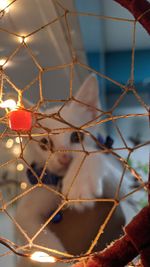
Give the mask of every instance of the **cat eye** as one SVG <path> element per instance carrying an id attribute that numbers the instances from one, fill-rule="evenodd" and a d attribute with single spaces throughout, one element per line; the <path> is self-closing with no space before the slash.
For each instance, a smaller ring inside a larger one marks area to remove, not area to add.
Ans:
<path id="1" fill-rule="evenodd" d="M 43 138 L 41 139 L 39 144 L 42 150 L 46 151 L 52 148 L 53 147 L 53 143 L 51 139 Z"/>
<path id="2" fill-rule="evenodd" d="M 82 142 L 84 138 L 84 134 L 81 132 L 73 132 L 70 137 L 71 144 L 72 143 L 79 143 L 81 140 Z"/>

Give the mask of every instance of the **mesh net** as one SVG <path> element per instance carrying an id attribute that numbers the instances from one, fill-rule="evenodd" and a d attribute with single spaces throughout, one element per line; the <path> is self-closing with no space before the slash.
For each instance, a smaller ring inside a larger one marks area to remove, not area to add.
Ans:
<path id="1" fill-rule="evenodd" d="M 26 239 L 26 244 L 20 245 L 5 239 L 5 244 L 16 252 L 25 254 L 33 249 L 43 250 L 56 256 L 64 262 L 73 261 L 73 259 L 81 259 L 91 254 L 118 206 L 122 202 L 133 194 L 142 190 L 147 191 L 148 181 L 145 181 L 140 173 L 129 164 L 131 156 L 138 150 L 149 145 L 149 141 L 144 142 L 131 147 L 127 142 L 122 131 L 117 124 L 117 120 L 126 120 L 130 118 L 136 118 L 138 124 L 138 119 L 143 118 L 147 118 L 147 129 L 148 127 L 149 107 L 141 97 L 134 85 L 134 66 L 136 35 L 136 27 L 139 20 L 118 18 L 98 15 L 94 14 L 74 11 L 69 10 L 58 1 L 54 1 L 60 11 L 60 15 L 49 22 L 39 26 L 28 34 L 23 37 L 16 32 L 4 27 L 0 28 L 1 35 L 7 35 L 11 42 L 15 37 L 20 38 L 21 42 L 15 47 L 15 45 L 1 68 L 0 75 L 0 97 L 3 101 L 7 92 L 6 87 L 17 96 L 20 105 L 23 104 L 27 92 L 32 93 L 33 86 L 36 86 L 36 95 L 39 96 L 35 104 L 28 108 L 35 118 L 34 131 L 26 132 L 25 133 L 12 131 L 8 125 L 8 112 L 4 112 L 0 119 L 1 129 L 1 133 L 0 137 L 2 149 L 6 150 L 3 146 L 6 141 L 8 142 L 8 138 L 14 140 L 18 137 L 19 151 L 15 157 L 1 163 L 0 168 L 2 171 L 10 167 L 23 163 L 26 168 L 30 169 L 37 179 L 37 185 L 27 187 L 25 176 L 21 181 L 16 179 L 11 181 L 7 180 L 2 181 L 2 185 L 8 188 L 10 184 L 16 186 L 18 191 L 13 190 L 13 197 L 6 196 L 4 191 L 0 196 L 1 204 L 1 208 L 0 212 L 15 225 L 16 229 Z M 125 85 L 95 70 L 83 62 L 77 54 L 72 41 L 70 18 L 80 16 L 94 17 L 98 20 L 111 20 L 117 23 L 125 22 L 130 24 L 132 29 L 132 49 L 130 75 L 129 79 Z M 112 205 L 97 233 L 86 252 L 80 256 L 76 256 L 47 247 L 41 246 L 36 243 L 36 239 L 52 220 L 56 214 L 65 209 L 72 202 L 76 203 L 87 202 L 110 202 Z M 42 181 L 48 163 L 50 158 L 55 153 L 74 152 L 71 150 L 49 149 L 49 156 L 45 162 L 40 176 L 37 175 L 25 156 L 26 147 L 30 147 L 30 142 L 35 142 L 35 146 L 39 141 L 38 137 L 49 137 L 56 134 L 70 133 L 73 131 L 78 132 L 78 137 L 81 144 L 81 149 L 74 151 L 83 154 L 83 158 L 78 168 L 76 173 L 72 175 L 70 187 L 66 195 L 62 194 L 61 191 L 46 185 Z M 79 103 L 85 106 L 87 105 L 74 97 L 73 89 L 75 76 L 75 68 L 77 67 L 92 72 L 101 78 L 111 83 L 116 87 L 120 88 L 120 95 L 110 109 L 106 111 L 96 108 L 100 114 L 96 119 L 89 121 L 77 128 L 77 127 L 64 120 L 61 114 L 62 109 L 71 102 Z M 114 198 L 110 199 L 97 198 L 91 199 L 68 199 L 68 195 L 74 184 L 83 164 L 90 155 L 96 153 L 108 153 L 113 155 L 123 166 L 122 174 Z M 61 198 L 60 204 L 52 215 L 50 215 L 32 237 L 21 227 L 9 209 L 27 195 L 31 194 L 38 188 L 45 188 L 51 195 L 52 193 Z M 46 28 L 52 28 L 59 20 L 63 20 L 68 47 L 71 52 L 71 56 L 70 61 L 61 65 L 43 67 L 35 53 L 30 45 L 28 45 L 27 39 L 33 37 Z M 9 62 L 13 63 L 16 59 L 19 53 L 23 53 L 30 58 L 32 64 L 35 69 L 36 77 L 27 84 L 26 81 L 23 90 L 9 77 L 9 72 L 5 72 L 5 67 Z M 62 71 L 65 69 L 69 70 L 69 76 L 68 97 L 65 99 L 49 99 L 45 97 L 44 84 L 44 75 L 53 72 Z M 112 123 L 123 145 L 119 147 L 108 148 L 99 143 L 99 141 L 88 129 L 97 125 L 104 125 L 108 123 Z M 114 113 L 123 99 L 131 93 L 143 109 L 143 113 L 130 113 L 118 115 Z M 119 192 L 127 170 L 131 173 L 133 180 L 138 181 L 138 187 L 127 193 L 122 199 L 118 199 Z M 44 128 L 40 122 L 46 118 L 50 118 L 63 123 L 66 127 L 54 129 Z M 90 136 L 97 146 L 104 149 L 87 151 L 81 137 L 81 133 Z M 50 103 L 57 103 L 62 104 L 57 112 L 51 115 L 41 112 L 41 108 Z M 120 151 L 126 151 L 127 157 L 120 156 Z M 0 255 L 1 257 L 12 253 L 10 250 Z M 0 11 L 2 21 L 5 16 L 4 12 Z M 11 2 L 10 7 L 16 4 L 16 0 Z"/>

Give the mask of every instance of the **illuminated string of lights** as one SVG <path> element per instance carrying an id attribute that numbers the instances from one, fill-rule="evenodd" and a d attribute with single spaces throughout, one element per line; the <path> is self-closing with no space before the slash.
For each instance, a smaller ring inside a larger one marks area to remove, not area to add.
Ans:
<path id="1" fill-rule="evenodd" d="M 30 252 L 30 249 L 26 249 L 28 248 L 24 249 L 27 251 L 28 250 L 28 254 L 27 252 L 21 252 L 18 251 L 17 245 L 8 240 L 4 238 L 0 237 L 0 244 L 4 245 L 7 248 L 11 251 L 18 256 L 28 258 L 34 261 L 45 263 L 65 262 L 71 262 L 75 261 L 79 259 L 86 259 L 90 256 L 89 255 L 77 256 L 70 256 L 70 260 L 68 257 L 61 257 L 59 258 L 55 256 L 55 257 L 48 254 L 43 251 L 38 251 Z M 97 253 L 93 253 L 94 256 Z M 34 249 L 34 246 L 33 247 Z"/>

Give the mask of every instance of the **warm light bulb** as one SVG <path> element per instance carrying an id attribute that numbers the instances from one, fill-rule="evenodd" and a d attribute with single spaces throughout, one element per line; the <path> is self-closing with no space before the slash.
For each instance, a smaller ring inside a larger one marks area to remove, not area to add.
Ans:
<path id="1" fill-rule="evenodd" d="M 1 58 L 0 61 L 0 66 L 3 66 L 5 64 L 6 60 L 6 58 Z"/>
<path id="2" fill-rule="evenodd" d="M 6 100 L 1 103 L 0 102 L 0 107 L 3 108 L 8 108 L 12 110 L 15 110 L 17 108 L 17 104 L 16 104 L 15 100 L 11 99 L 7 99 L 9 100 Z"/>
<path id="3" fill-rule="evenodd" d="M 8 148 L 12 148 L 12 147 L 14 143 L 13 139 L 8 139 L 6 143 L 6 147 Z"/>
<path id="4" fill-rule="evenodd" d="M 16 136 L 15 142 L 16 140 L 16 143 L 20 144 L 22 142 L 22 138 L 20 137 L 21 138 L 17 137 Z"/>
<path id="5" fill-rule="evenodd" d="M 52 257 L 54 256 L 49 256 L 47 253 L 39 251 L 35 252 L 31 255 L 31 257 L 30 258 L 34 261 L 40 262 L 55 263 L 56 262 L 56 258 Z"/>
<path id="6" fill-rule="evenodd" d="M 17 170 L 19 171 L 23 171 L 24 169 L 24 165 L 21 163 L 20 162 L 17 166 Z"/>
<path id="7" fill-rule="evenodd" d="M 27 38 L 23 36 L 19 36 L 21 37 L 18 37 L 18 39 L 20 43 L 27 42 Z"/>
<path id="8" fill-rule="evenodd" d="M 0 10 L 4 10 L 4 8 L 6 12 L 8 12 L 8 8 L 5 8 L 9 5 L 9 1 L 7 0 L 0 0 Z"/>

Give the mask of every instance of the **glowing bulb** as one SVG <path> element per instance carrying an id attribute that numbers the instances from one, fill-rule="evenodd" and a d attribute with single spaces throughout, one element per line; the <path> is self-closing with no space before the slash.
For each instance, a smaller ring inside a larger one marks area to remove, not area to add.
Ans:
<path id="1" fill-rule="evenodd" d="M 0 102 L 0 107 L 3 108 L 8 108 L 12 110 L 16 109 L 17 108 L 17 104 L 16 104 L 15 100 L 11 99 L 7 99 L 9 100 L 6 100 L 1 103 Z"/>
<path id="2" fill-rule="evenodd" d="M 5 64 L 6 60 L 6 58 L 1 58 L 0 61 L 0 66 L 3 66 Z"/>
<path id="3" fill-rule="evenodd" d="M 18 37 L 18 39 L 20 43 L 27 42 L 27 38 L 23 36 L 19 36 L 21 37 Z"/>
<path id="4" fill-rule="evenodd" d="M 23 182 L 20 184 L 20 188 L 23 190 L 25 190 L 27 187 L 27 183 Z"/>
<path id="5" fill-rule="evenodd" d="M 17 170 L 19 171 L 23 171 L 24 167 L 25 166 L 21 163 L 20 162 L 17 166 Z"/>
<path id="6" fill-rule="evenodd" d="M 22 138 L 20 137 L 21 138 L 17 137 L 16 136 L 15 142 L 16 140 L 16 143 L 20 144 L 22 142 Z"/>
<path id="7" fill-rule="evenodd" d="M 8 139 L 6 143 L 6 147 L 9 148 L 11 148 L 12 147 L 14 143 L 13 139 Z"/>
<path id="8" fill-rule="evenodd" d="M 4 8 L 6 12 L 8 12 L 8 8 L 5 8 L 9 5 L 9 1 L 7 0 L 0 0 L 0 10 L 4 10 Z"/>
<path id="9" fill-rule="evenodd" d="M 38 251 L 39 252 L 34 252 L 31 256 L 30 258 L 34 261 L 40 262 L 55 263 L 56 262 L 56 258 L 52 257 L 54 256 L 49 256 L 48 254 L 44 252 Z"/>

